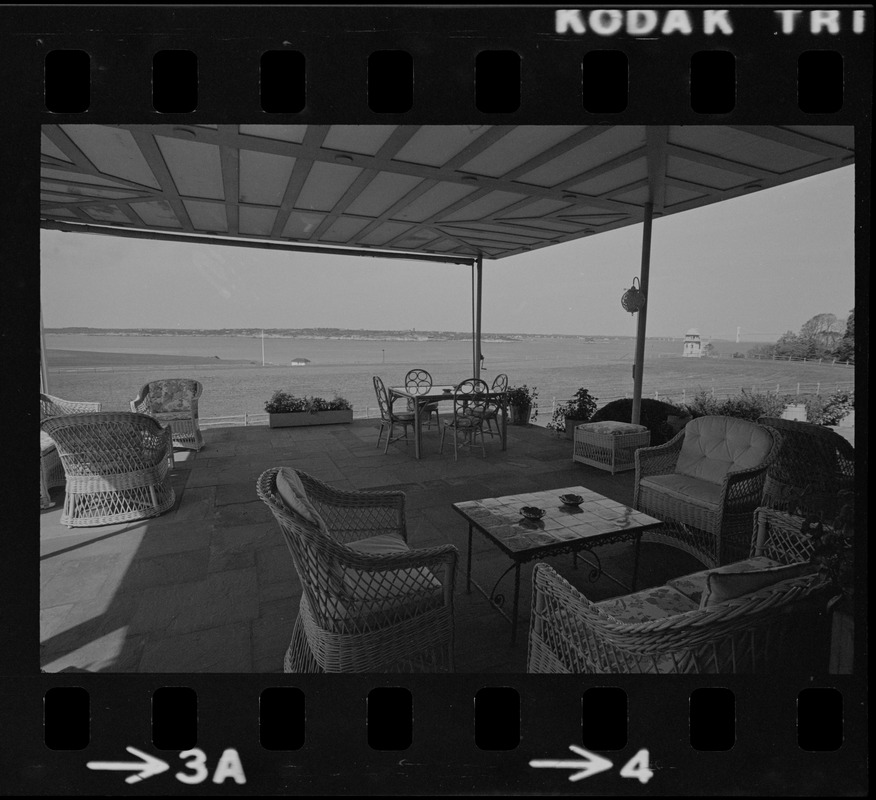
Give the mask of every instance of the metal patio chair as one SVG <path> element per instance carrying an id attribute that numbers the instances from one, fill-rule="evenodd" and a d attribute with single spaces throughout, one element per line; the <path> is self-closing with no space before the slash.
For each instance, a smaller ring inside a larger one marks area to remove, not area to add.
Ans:
<path id="1" fill-rule="evenodd" d="M 407 433 L 408 427 L 413 427 L 415 419 L 413 411 L 398 412 L 393 409 L 393 405 L 388 392 L 380 376 L 373 376 L 373 383 L 381 416 L 377 446 L 379 447 L 384 430 L 387 429 L 387 438 L 384 453 L 388 452 L 389 444 L 402 438 L 408 440 Z M 393 438 L 393 432 L 397 426 L 402 426 L 403 434 Z"/>
<path id="2" fill-rule="evenodd" d="M 428 371 L 419 368 L 410 370 L 406 375 L 404 381 L 405 387 L 409 389 L 423 389 L 427 390 L 431 389 L 433 382 L 432 377 Z M 425 414 L 427 425 L 431 428 L 432 420 L 432 416 L 435 416 L 436 425 L 440 425 L 439 403 L 436 401 L 424 401 L 420 403 L 420 415 Z M 409 401 L 409 409 L 413 412 L 413 401 Z"/>
<path id="3" fill-rule="evenodd" d="M 456 386 L 453 395 L 454 407 L 452 419 L 444 421 L 439 452 L 443 453 L 444 440 L 447 430 L 453 431 L 454 453 L 454 459 L 458 460 L 458 448 L 461 440 L 462 444 L 470 449 L 475 445 L 478 437 L 480 437 L 482 456 L 486 456 L 483 435 L 484 418 L 478 413 L 474 413 L 475 409 L 484 408 L 488 401 L 489 388 L 485 382 L 479 379 L 467 379 Z"/>

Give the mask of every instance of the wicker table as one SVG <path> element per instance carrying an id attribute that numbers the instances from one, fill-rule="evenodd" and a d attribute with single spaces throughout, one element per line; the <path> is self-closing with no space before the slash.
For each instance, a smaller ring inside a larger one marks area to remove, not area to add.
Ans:
<path id="1" fill-rule="evenodd" d="M 576 559 L 584 551 L 597 561 L 581 558 L 592 567 L 590 579 L 595 582 L 602 574 L 627 591 L 634 590 L 638 565 L 639 542 L 642 531 L 662 525 L 659 520 L 581 486 L 574 486 L 533 493 L 528 493 L 456 503 L 452 506 L 468 523 L 466 589 L 469 593 L 473 584 L 511 624 L 511 644 L 515 644 L 518 619 L 521 565 L 533 560 L 572 552 Z M 489 594 L 471 578 L 472 535 L 475 528 L 512 560 L 512 564 L 502 574 Z M 632 540 L 636 544 L 631 587 L 604 572 L 593 549 L 598 546 Z M 504 597 L 494 590 L 511 569 L 515 570 L 513 608 L 510 618 L 503 609 Z M 519 512 L 522 506 L 536 506 L 546 510 L 545 516 L 536 521 L 524 518 Z M 579 507 L 566 507 L 558 498 L 565 493 L 582 495 L 583 501 Z"/>
<path id="2" fill-rule="evenodd" d="M 635 468 L 635 451 L 642 447 L 648 447 L 650 443 L 650 430 L 645 426 L 619 422 L 609 421 L 608 422 L 586 423 L 578 425 L 574 428 L 573 460 L 615 473 L 621 471 Z"/>

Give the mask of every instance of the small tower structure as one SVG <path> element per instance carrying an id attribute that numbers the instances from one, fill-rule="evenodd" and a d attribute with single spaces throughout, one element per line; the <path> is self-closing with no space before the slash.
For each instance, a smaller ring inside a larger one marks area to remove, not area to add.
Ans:
<path id="1" fill-rule="evenodd" d="M 701 337 L 699 331 L 695 328 L 691 328 L 685 334 L 683 346 L 683 357 L 702 357 L 703 354 Z"/>

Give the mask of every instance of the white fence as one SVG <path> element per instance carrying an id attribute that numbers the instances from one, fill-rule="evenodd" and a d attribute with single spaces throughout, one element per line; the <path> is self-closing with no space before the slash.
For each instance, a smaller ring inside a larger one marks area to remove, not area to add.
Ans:
<path id="1" fill-rule="evenodd" d="M 815 382 L 817 383 L 769 384 L 725 388 L 704 386 L 675 388 L 671 390 L 654 390 L 643 393 L 643 397 L 652 398 L 675 404 L 685 404 L 704 391 L 716 398 L 726 398 L 738 395 L 744 390 L 759 394 L 791 395 L 793 396 L 831 394 L 845 391 L 850 393 L 854 391 L 854 382 Z M 268 425 L 268 415 L 265 411 L 235 415 L 200 418 L 201 427 Z M 566 399 L 552 397 L 549 403 L 539 404 L 539 415 L 535 424 L 544 425 L 551 421 L 555 407 Z M 600 407 L 614 400 L 632 397 L 632 392 L 627 388 L 614 392 L 609 388 L 600 390 Z M 354 409 L 353 419 L 371 419 L 380 417 L 379 407 L 367 407 Z"/>

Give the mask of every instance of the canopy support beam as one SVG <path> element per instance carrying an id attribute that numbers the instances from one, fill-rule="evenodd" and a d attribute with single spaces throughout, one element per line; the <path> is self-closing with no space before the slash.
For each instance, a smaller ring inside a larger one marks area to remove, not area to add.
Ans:
<path id="1" fill-rule="evenodd" d="M 49 394 L 48 374 L 46 350 L 44 327 L 42 309 L 40 305 L 40 377 L 41 385 L 40 390 L 42 394 Z"/>
<path id="2" fill-rule="evenodd" d="M 483 265 L 482 256 L 479 253 L 472 268 L 473 295 L 473 378 L 480 379 L 482 355 L 481 348 L 482 291 L 482 269 Z"/>
<path id="3" fill-rule="evenodd" d="M 78 232 L 107 235 L 126 238 L 139 238 L 180 243 L 206 244 L 243 247 L 291 252 L 300 252 L 406 260 L 417 260 L 442 263 L 474 265 L 476 256 L 444 256 L 436 254 L 372 249 L 301 244 L 296 242 L 274 242 L 259 240 L 236 239 L 218 236 L 175 234 L 91 225 L 86 223 L 72 223 L 41 220 L 41 227 L 66 232 Z"/>
<path id="4" fill-rule="evenodd" d="M 633 399 L 631 415 L 631 422 L 639 425 L 641 408 L 645 346 L 646 325 L 648 302 L 648 285 L 650 270 L 650 258 L 653 205 L 649 201 L 645 206 L 641 267 L 639 283 L 641 290 L 645 297 L 645 303 L 638 312 L 637 325 L 637 332 L 633 373 Z"/>
<path id="5" fill-rule="evenodd" d="M 649 198 L 644 210 L 641 270 L 639 281 L 640 288 L 645 298 L 645 303 L 638 313 L 635 355 L 633 370 L 633 399 L 631 415 L 631 422 L 638 425 L 640 421 L 645 350 L 647 311 L 650 300 L 649 289 L 650 261 L 653 215 L 662 215 L 665 198 L 666 150 L 669 130 L 668 126 L 646 126 L 646 149 L 649 185 Z"/>

